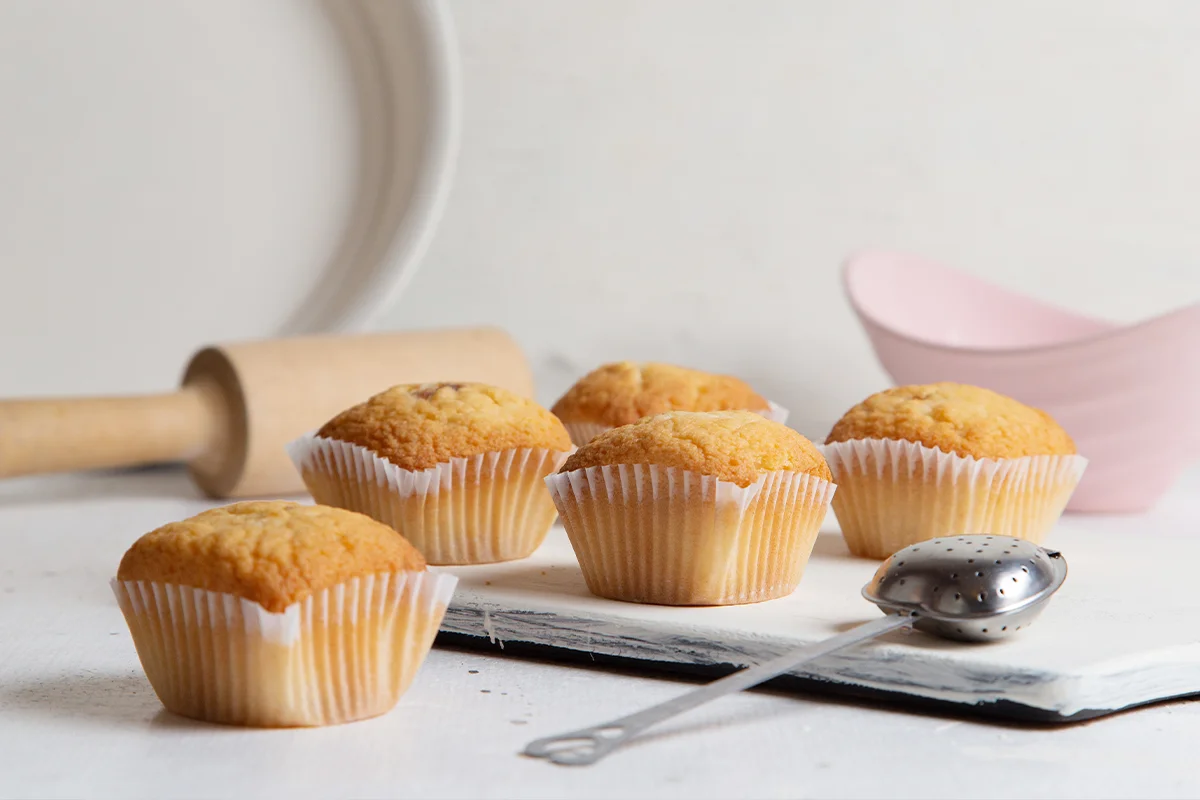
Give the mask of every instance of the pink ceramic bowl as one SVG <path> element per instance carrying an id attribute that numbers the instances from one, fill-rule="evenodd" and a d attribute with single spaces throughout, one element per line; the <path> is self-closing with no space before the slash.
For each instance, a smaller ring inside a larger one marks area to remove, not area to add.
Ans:
<path id="1" fill-rule="evenodd" d="M 912 256 L 886 252 L 865 252 L 850 258 L 844 266 L 844 287 L 885 371 L 899 384 L 951 381 L 987 387 L 1049 412 L 1071 435 L 1090 464 L 1067 509 L 1090 512 L 1133 512 L 1151 508 L 1200 449 L 1200 303 L 1137 324 L 1122 326 L 1086 317 L 1008 291 L 940 265 Z"/>

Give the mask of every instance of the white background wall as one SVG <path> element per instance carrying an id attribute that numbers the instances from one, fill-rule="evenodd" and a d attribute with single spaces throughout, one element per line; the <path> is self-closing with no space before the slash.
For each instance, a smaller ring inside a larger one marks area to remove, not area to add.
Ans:
<path id="1" fill-rule="evenodd" d="M 461 158 L 448 210 L 424 266 L 385 323 L 394 327 L 495 322 L 511 330 L 532 355 L 547 403 L 583 372 L 607 359 L 663 359 L 742 375 L 791 408 L 798 428 L 816 436 L 842 410 L 885 381 L 839 292 L 838 265 L 847 252 L 870 245 L 913 250 L 1087 312 L 1132 321 L 1200 298 L 1200 149 L 1200 3 L 1075 0 L 1003 2 L 819 0 L 572 0 L 454 0 L 463 61 L 465 127 Z M 196 105 L 180 102 L 165 132 L 191 142 L 172 170 L 227 199 L 223 209 L 185 208 L 175 220 L 200 219 L 206 226 L 190 239 L 182 221 L 150 249 L 133 234 L 121 246 L 97 247 L 101 230 L 125 229 L 132 199 L 147 197 L 136 176 L 102 184 L 57 227 L 57 261 L 44 254 L 46 236 L 27 234 L 62 209 L 53 199 L 79 189 L 77 169 L 39 194 L 40 171 L 9 147 L 0 153 L 1 267 L 23 287 L 22 265 L 40 266 L 40 287 L 74 285 L 69 276 L 45 277 L 74 240 L 70 268 L 91 276 L 185 265 L 195 292 L 203 291 L 205 262 L 236 277 L 253 266 L 221 257 L 232 245 L 203 235 L 231 217 L 244 252 L 268 245 L 291 255 L 301 284 L 318 271 L 327 236 L 319 221 L 341 208 L 348 189 L 317 165 L 350 136 L 331 120 L 339 102 L 328 84 L 293 73 L 287 81 L 313 84 L 308 93 L 274 92 L 275 70 L 320 48 L 320 22 L 314 16 L 253 47 L 235 32 L 173 24 L 165 51 L 189 46 L 223 53 L 216 86 L 271 97 L 273 127 L 242 137 L 259 109 L 244 96 L 231 106 L 215 88 L 204 102 L 227 121 L 227 139 L 186 139 Z M 76 361 L 53 371 L 18 358 L 8 343 L 19 327 L 75 325 L 105 284 L 77 294 L 72 315 L 54 303 L 30 311 L 29 293 L 0 297 L 0 386 L 7 394 L 173 386 L 188 348 L 157 349 L 133 323 L 122 349 L 138 354 L 99 367 L 85 333 L 77 336 Z M 198 339 L 274 310 L 270 285 L 256 284 L 223 305 L 176 302 Z M 87 52 L 135 52 L 155 17 L 94 14 L 75 45 L 111 37 Z M 275 196 L 247 199 L 235 172 L 215 174 L 210 160 L 239 165 L 300 204 L 281 210 Z M 107 300 L 128 305 L 119 316 L 136 322 L 139 304 L 173 296 L 167 284 L 143 291 L 141 280 Z M 11 98 L 35 96 L 7 70 L 0 92 L 26 141 L 37 141 L 42 128 L 12 110 Z M 145 205 L 187 203 L 187 180 L 176 193 Z M 35 3 L 4 0 L 4 14 L 26 13 Z M 10 222 L 38 196 L 42 211 Z M 159 98 L 188 81 L 159 86 Z M 112 316 L 86 317 L 94 329 Z M 239 45 L 219 50 L 227 34 Z"/>
<path id="2" fill-rule="evenodd" d="M 1131 320 L 1200 298 L 1200 3 L 1124 2 L 764 2 L 490 2 L 454 3 L 465 61 L 466 133 L 458 183 L 430 258 L 391 318 L 397 323 L 495 321 L 514 331 L 534 355 L 546 400 L 599 361 L 625 357 L 673 360 L 742 375 L 793 409 L 795 424 L 816 436 L 837 414 L 885 381 L 839 292 L 838 263 L 851 250 L 876 244 L 929 254 L 1006 284 L 1093 313 Z"/>

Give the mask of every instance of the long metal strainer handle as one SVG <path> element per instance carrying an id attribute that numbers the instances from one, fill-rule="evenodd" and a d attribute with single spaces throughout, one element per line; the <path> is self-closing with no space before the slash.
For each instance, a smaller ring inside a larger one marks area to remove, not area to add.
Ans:
<path id="1" fill-rule="evenodd" d="M 581 766 L 593 764 L 636 735 L 658 723 L 720 697 L 746 689 L 783 674 L 804 663 L 894 630 L 913 626 L 916 617 L 905 615 L 890 615 L 858 626 L 840 635 L 794 650 L 763 663 L 727 676 L 698 689 L 644 710 L 606 723 L 536 740 L 528 744 L 523 752 L 526 756 L 545 758 L 559 765 Z"/>

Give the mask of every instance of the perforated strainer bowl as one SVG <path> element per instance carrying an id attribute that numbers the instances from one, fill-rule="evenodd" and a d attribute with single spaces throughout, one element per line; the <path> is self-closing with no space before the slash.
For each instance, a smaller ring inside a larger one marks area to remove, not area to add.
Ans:
<path id="1" fill-rule="evenodd" d="M 1005 637 L 1031 623 L 1045 607 L 1042 601 L 1059 588 L 1066 579 L 1067 565 L 1061 554 L 1024 540 L 994 535 L 970 535 L 930 540 L 907 547 L 883 562 L 861 594 L 889 614 L 915 615 L 913 628 L 947 638 L 968 641 L 991 641 Z"/>

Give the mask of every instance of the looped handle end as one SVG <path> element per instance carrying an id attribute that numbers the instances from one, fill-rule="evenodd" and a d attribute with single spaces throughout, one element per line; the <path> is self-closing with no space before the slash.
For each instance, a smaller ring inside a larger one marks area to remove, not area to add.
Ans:
<path id="1" fill-rule="evenodd" d="M 632 735 L 632 731 L 622 726 L 604 725 L 577 730 L 567 733 L 535 740 L 527 745 L 523 752 L 526 756 L 546 759 L 553 763 L 568 766 L 584 766 L 596 763 Z"/>

